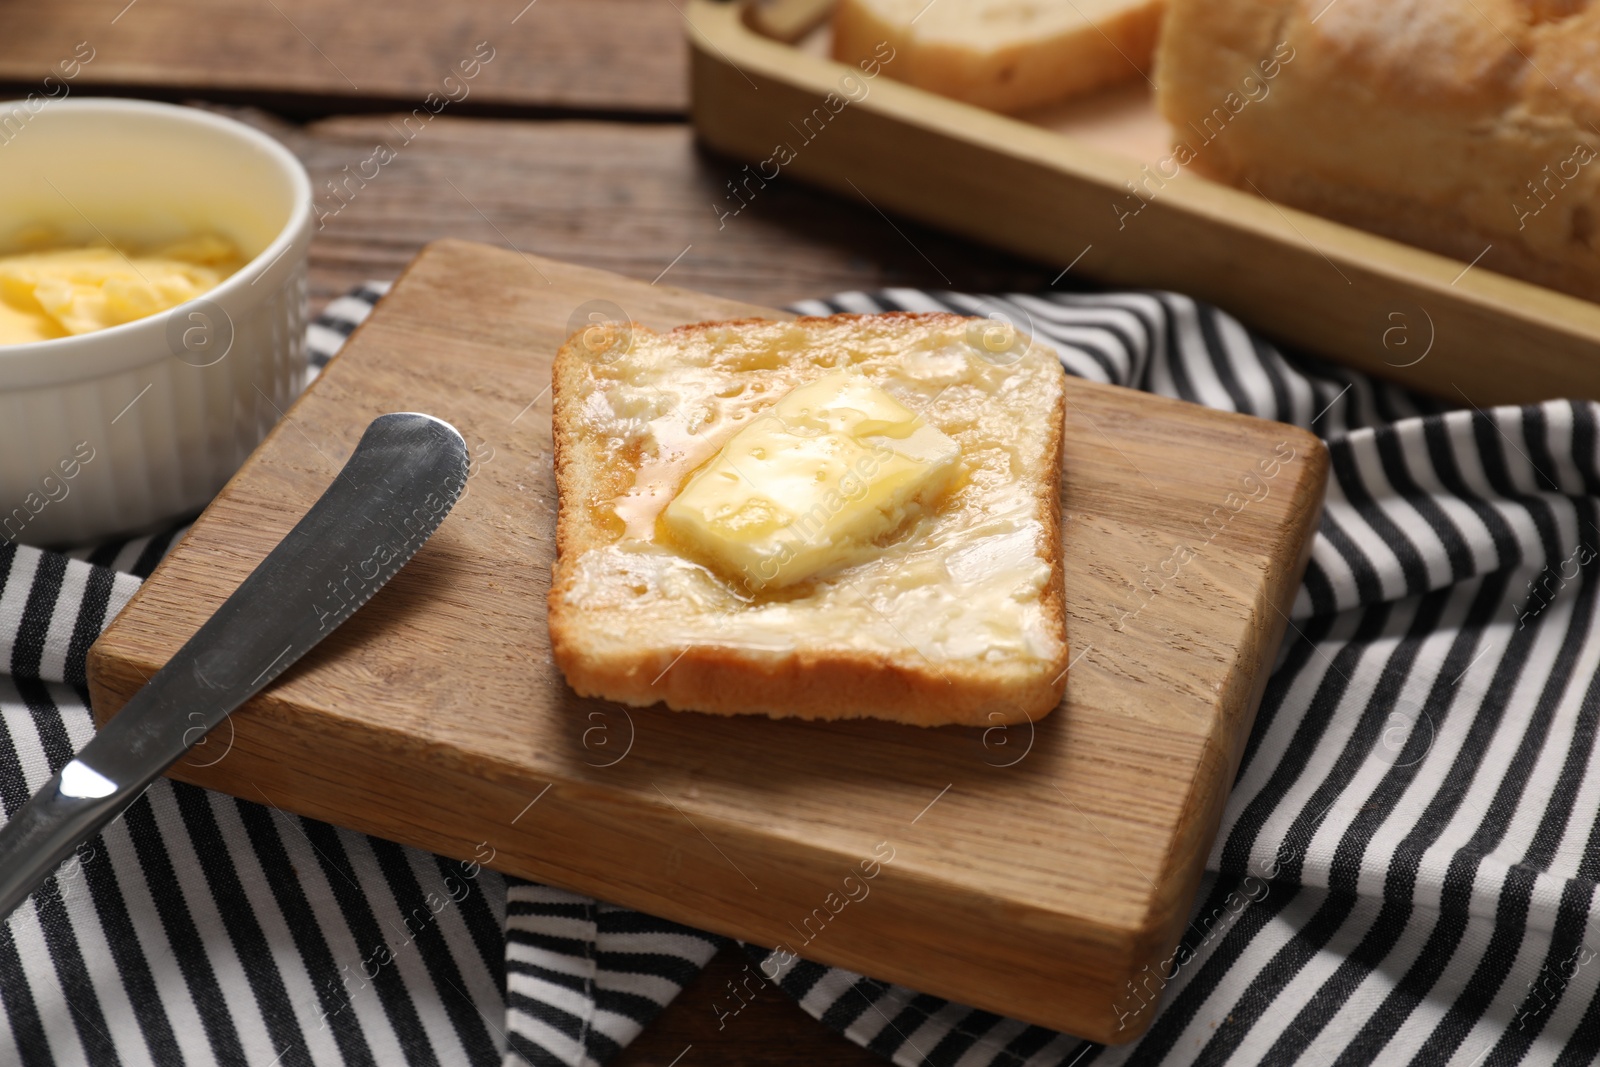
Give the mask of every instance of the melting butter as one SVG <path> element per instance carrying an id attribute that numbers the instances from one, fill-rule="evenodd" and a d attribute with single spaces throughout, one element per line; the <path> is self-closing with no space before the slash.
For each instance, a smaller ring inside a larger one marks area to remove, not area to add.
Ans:
<path id="1" fill-rule="evenodd" d="M 738 579 L 750 590 L 788 586 L 848 561 L 856 551 L 898 528 L 946 492 L 961 469 L 958 444 L 858 373 L 836 372 L 795 388 L 736 432 L 665 508 L 663 521 L 669 533 L 695 555 Z"/>

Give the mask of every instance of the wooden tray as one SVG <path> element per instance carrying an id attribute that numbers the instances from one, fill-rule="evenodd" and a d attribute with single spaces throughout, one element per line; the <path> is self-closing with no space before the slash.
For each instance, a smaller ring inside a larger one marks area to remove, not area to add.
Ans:
<path id="1" fill-rule="evenodd" d="M 90 651 L 92 705 L 103 722 L 201 623 L 322 492 L 372 416 L 392 410 L 428 410 L 461 428 L 476 460 L 466 494 L 426 548 L 361 611 L 175 768 L 174 777 L 463 859 L 495 852 L 490 866 L 695 924 L 1104 1041 L 1134 1038 L 1149 1017 L 1117 1027 L 1130 976 L 1169 955 L 1183 927 L 1315 530 L 1327 471 L 1323 447 L 1303 430 L 1070 379 L 1063 499 L 1072 667 L 1064 706 L 1033 727 L 928 730 L 877 722 L 810 723 L 639 710 L 574 697 L 551 662 L 545 616 L 556 502 L 550 463 L 550 361 L 580 304 L 606 299 L 650 326 L 777 312 L 452 240 L 428 248 Z M 1276 453 L 1295 455 L 1247 499 L 1244 478 Z M 1196 553 L 1173 578 L 1161 566 L 1184 543 Z"/>
<path id="2" fill-rule="evenodd" d="M 1256 328 L 1287 343 L 1459 403 L 1520 403 L 1559 397 L 1600 399 L 1600 305 L 1400 244 L 1186 173 L 1166 184 L 1134 219 L 1118 219 L 1143 168 L 1168 154 L 1168 133 L 1144 82 L 1020 119 L 999 115 L 829 61 L 818 37 L 794 47 L 759 35 L 746 24 L 741 5 L 689 0 L 692 109 L 697 132 L 709 146 L 757 165 L 749 171 L 730 167 L 728 178 L 748 196 L 760 196 L 760 177 L 806 180 L 876 206 L 1114 285 L 1169 288 L 1216 303 Z M 712 210 L 731 211 L 741 203 L 725 188 Z M 829 93 L 852 101 L 833 114 L 823 103 Z"/>

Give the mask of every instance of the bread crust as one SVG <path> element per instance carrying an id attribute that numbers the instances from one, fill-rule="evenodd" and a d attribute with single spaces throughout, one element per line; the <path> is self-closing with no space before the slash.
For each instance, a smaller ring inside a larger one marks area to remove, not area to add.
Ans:
<path id="1" fill-rule="evenodd" d="M 595 618 L 573 597 L 576 561 L 586 552 L 613 542 L 621 535 L 596 521 L 596 513 L 627 487 L 633 468 L 575 432 L 578 410 L 591 391 L 588 366 L 573 337 L 556 355 L 553 370 L 554 465 L 559 497 L 549 615 L 552 652 L 568 683 L 579 694 L 641 707 L 661 703 L 675 710 L 825 719 L 872 717 L 925 726 L 956 724 L 987 726 L 1038 720 L 1059 704 L 1065 691 L 1068 656 L 1059 502 L 1065 393 L 1058 385 L 1046 437 L 1046 475 L 1026 486 L 1042 528 L 1034 549 L 1049 566 L 1049 577 L 1038 597 L 1046 630 L 1060 638 L 1058 654 L 1045 663 L 931 662 L 914 648 L 889 654 L 845 647 L 799 648 L 777 654 L 739 647 L 734 614 L 730 642 L 646 645 L 596 640 Z M 864 322 L 943 328 L 964 326 L 969 320 L 955 314 L 894 312 L 870 316 L 848 314 L 794 319 L 802 330 Z M 635 323 L 631 328 L 666 342 L 681 342 L 702 333 L 773 325 L 768 319 L 744 319 L 683 325 L 660 336 Z"/>
<path id="2" fill-rule="evenodd" d="M 882 69 L 890 77 L 939 94 L 996 111 L 1012 113 L 1042 106 L 1145 75 L 1149 70 L 1159 31 L 1165 0 L 1131 0 L 1075 30 L 1014 39 L 993 47 L 978 47 L 966 40 L 931 39 L 906 19 L 896 18 L 872 0 L 840 0 L 834 14 L 833 57 L 839 61 Z M 893 48 L 891 60 L 883 61 L 882 46 Z"/>
<path id="3" fill-rule="evenodd" d="M 1175 144 L 1193 151 L 1193 169 L 1276 200 L 1462 260 L 1587 298 L 1600 301 L 1600 66 L 1600 5 L 1581 0 L 1478 0 L 1472 5 L 1410 0 L 1172 0 L 1157 56 L 1158 105 L 1175 130 Z M 1293 53 L 1269 79 L 1261 71 L 1286 49 Z"/>

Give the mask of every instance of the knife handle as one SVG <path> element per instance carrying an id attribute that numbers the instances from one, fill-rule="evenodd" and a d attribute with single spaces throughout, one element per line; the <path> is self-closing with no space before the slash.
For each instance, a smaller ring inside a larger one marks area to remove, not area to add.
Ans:
<path id="1" fill-rule="evenodd" d="M 109 824 L 144 793 L 148 786 L 189 749 L 191 731 L 179 737 L 162 726 L 165 705 L 185 699 L 189 691 L 185 673 L 164 668 L 65 765 L 0 829 L 0 921 L 11 914 L 78 846 Z"/>
<path id="2" fill-rule="evenodd" d="M 80 758 L 73 759 L 25 803 L 0 830 L 0 853 L 10 860 L 0 871 L 0 916 L 8 915 L 83 842 L 93 836 L 141 796 L 154 776 L 142 782 L 119 785 L 99 774 Z M 82 753 L 90 756 L 93 741 Z"/>
<path id="3" fill-rule="evenodd" d="M 185 654 L 182 650 L 172 658 L 180 667 L 165 666 L 65 765 L 0 828 L 0 922 L 12 912 L 77 846 L 103 829 L 143 794 L 152 782 L 183 756 L 193 743 L 194 727 L 181 733 L 167 725 L 173 717 L 172 708 L 194 702 L 193 670 L 184 670 Z M 224 706 L 230 710 L 245 698 L 238 692 Z"/>

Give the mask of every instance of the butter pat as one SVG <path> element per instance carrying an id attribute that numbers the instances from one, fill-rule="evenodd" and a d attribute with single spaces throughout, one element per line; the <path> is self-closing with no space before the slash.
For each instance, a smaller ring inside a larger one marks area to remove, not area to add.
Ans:
<path id="1" fill-rule="evenodd" d="M 750 589 L 791 585 L 846 561 L 946 493 L 961 468 L 959 445 L 858 373 L 836 372 L 794 389 L 736 433 L 665 508 L 662 521 L 668 533 L 694 555 L 739 578 Z"/>
<path id="2" fill-rule="evenodd" d="M 27 343 L 91 332 L 142 318 L 173 308 L 214 288 L 242 265 L 242 258 L 231 242 L 209 235 L 160 248 L 147 254 L 127 254 L 107 245 L 0 256 L 0 344 Z"/>

